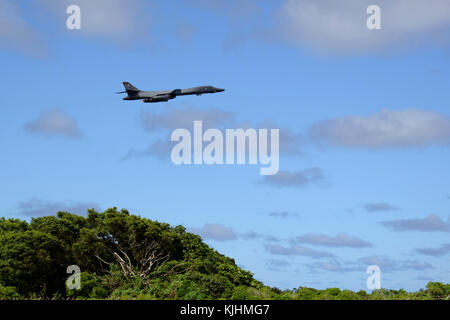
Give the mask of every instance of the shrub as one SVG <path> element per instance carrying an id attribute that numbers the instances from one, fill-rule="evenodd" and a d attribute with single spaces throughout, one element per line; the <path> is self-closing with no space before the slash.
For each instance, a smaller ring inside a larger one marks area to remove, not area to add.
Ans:
<path id="1" fill-rule="evenodd" d="M 21 299 L 21 297 L 17 291 L 16 288 L 9 286 L 10 287 L 5 287 L 1 285 L 0 286 L 0 300 L 16 300 Z"/>

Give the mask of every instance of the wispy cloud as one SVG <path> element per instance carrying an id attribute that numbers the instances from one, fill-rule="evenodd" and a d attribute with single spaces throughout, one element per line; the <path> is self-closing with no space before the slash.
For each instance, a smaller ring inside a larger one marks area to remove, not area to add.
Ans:
<path id="1" fill-rule="evenodd" d="M 390 273 L 396 271 L 406 270 L 423 271 L 435 268 L 427 262 L 423 262 L 415 260 L 396 261 L 388 257 L 373 255 L 360 258 L 355 261 L 340 261 L 340 259 L 334 257 L 325 261 L 320 261 L 316 263 L 308 265 L 308 266 L 312 272 L 319 270 L 323 271 L 340 273 L 356 271 L 365 272 L 368 266 L 375 265 L 379 267 L 382 272 Z"/>
<path id="2" fill-rule="evenodd" d="M 61 31 L 67 31 L 64 21 L 68 16 L 66 12 L 67 6 L 75 4 L 81 7 L 81 29 L 76 32 L 87 36 L 112 40 L 121 46 L 132 44 L 143 44 L 139 40 L 143 35 L 150 39 L 150 32 L 155 10 L 146 10 L 154 7 L 149 2 L 141 0 L 98 0 L 94 1 L 84 0 L 79 0 L 75 2 L 71 0 L 36 0 L 35 4 L 46 12 L 46 19 L 59 19 Z M 0 46 L 14 49 L 26 54 L 39 57 L 46 56 L 48 52 L 48 46 L 38 27 L 25 18 L 25 13 L 18 3 L 8 0 L 0 0 Z"/>
<path id="3" fill-rule="evenodd" d="M 450 117 L 436 112 L 416 109 L 409 109 L 402 111 L 398 111 L 384 110 L 378 113 L 367 116 L 348 116 L 324 121 L 314 124 L 309 130 L 311 138 L 320 143 L 333 146 L 378 149 L 400 147 L 404 148 L 411 147 L 424 147 L 437 144 L 440 145 L 450 145 Z"/>
<path id="4" fill-rule="evenodd" d="M 226 50 L 233 50 L 238 48 L 245 44 L 250 40 L 254 39 L 259 36 L 261 26 L 268 20 L 263 15 L 263 11 L 261 7 L 261 2 L 257 0 L 216 0 L 212 1 L 208 0 L 185 0 L 183 1 L 194 6 L 199 10 L 208 10 L 212 13 L 224 17 L 227 25 L 227 32 L 223 44 L 223 48 Z"/>
<path id="5" fill-rule="evenodd" d="M 375 3 L 370 0 L 342 0 L 338 1 L 330 0 L 286 0 L 283 5 L 277 17 L 282 33 L 289 42 L 302 47 L 310 47 L 323 54 L 354 54 L 369 53 L 405 47 L 412 47 L 422 44 L 446 45 L 449 41 L 441 41 L 448 38 L 448 29 L 450 25 L 450 3 L 445 0 L 398 0 L 394 1 L 384 0 L 379 0 Z M 366 23 L 367 18 L 366 9 L 373 4 L 381 6 L 381 16 L 382 30 L 368 30 Z"/>
<path id="6" fill-rule="evenodd" d="M 136 158 L 148 156 L 153 156 L 159 158 L 159 159 L 170 160 L 172 146 L 169 138 L 165 139 L 158 139 L 151 143 L 147 148 L 142 150 L 133 148 L 130 149 L 121 160 L 128 160 L 132 158 Z"/>
<path id="7" fill-rule="evenodd" d="M 382 272 L 391 272 L 397 269 L 398 267 L 398 263 L 390 258 L 381 256 L 371 255 L 373 256 L 369 256 L 361 258 L 356 261 L 356 263 L 365 267 L 372 265 L 376 265 L 379 266 Z"/>
<path id="8" fill-rule="evenodd" d="M 265 247 L 268 252 L 274 255 L 295 256 L 305 256 L 317 259 L 329 257 L 333 257 L 333 254 L 326 252 L 315 250 L 304 246 L 291 244 L 289 247 L 284 246 L 275 244 L 267 244 L 266 242 Z"/>
<path id="9" fill-rule="evenodd" d="M 185 128 L 189 130 L 193 128 L 194 120 L 202 121 L 203 128 L 221 128 L 227 125 L 234 124 L 235 117 L 234 113 L 215 108 L 204 109 L 198 108 L 191 107 L 184 109 L 174 109 L 163 113 L 159 113 L 147 111 L 142 112 L 141 115 L 142 124 L 145 130 L 149 132 L 154 132 L 162 130 L 173 130 L 179 128 Z"/>
<path id="10" fill-rule="evenodd" d="M 341 273 L 355 271 L 362 271 L 365 269 L 358 264 L 350 263 L 349 262 L 343 263 L 340 262 L 336 259 L 332 259 L 328 261 L 320 261 L 313 264 L 308 265 L 309 269 L 313 272 L 320 270 L 330 272 L 334 272 Z"/>
<path id="11" fill-rule="evenodd" d="M 294 132 L 290 129 L 286 128 L 280 128 L 280 137 L 279 135 L 280 143 L 280 154 L 288 156 L 303 156 L 304 152 L 302 148 L 304 139 L 302 135 Z"/>
<path id="12" fill-rule="evenodd" d="M 200 228 L 196 228 L 192 227 L 187 229 L 187 231 L 196 234 L 200 236 L 204 239 L 208 239 L 220 241 L 237 240 L 237 235 L 232 228 L 224 226 L 220 224 L 206 224 Z"/>
<path id="13" fill-rule="evenodd" d="M 445 255 L 446 254 L 450 253 L 450 243 L 447 243 L 437 248 L 429 248 L 431 247 L 423 248 L 419 248 L 415 249 L 415 252 L 425 255 L 432 256 L 436 257 Z"/>
<path id="14" fill-rule="evenodd" d="M 7 0 L 0 0 L 0 46 L 13 49 L 25 54 L 40 57 L 47 54 L 47 49 L 38 33 L 36 32 L 34 28 L 25 18 L 19 6 L 16 2 Z"/>
<path id="15" fill-rule="evenodd" d="M 277 238 L 273 236 L 265 234 L 258 233 L 254 231 L 250 231 L 240 235 L 241 238 L 245 240 L 263 240 L 269 242 L 278 242 L 281 241 Z"/>
<path id="16" fill-rule="evenodd" d="M 233 230 L 233 228 L 229 227 L 219 224 L 205 224 L 202 228 L 190 227 L 187 231 L 199 235 L 205 239 L 209 239 L 221 241 L 240 240 L 262 240 L 268 242 L 279 242 L 279 239 L 271 235 L 259 233 L 254 231 L 250 231 L 243 233 L 239 233 Z"/>
<path id="17" fill-rule="evenodd" d="M 262 183 L 281 188 L 286 187 L 303 187 L 311 184 L 325 181 L 325 177 L 323 173 L 321 168 L 315 167 L 294 172 L 284 171 L 280 171 L 275 175 L 265 176 L 262 181 Z"/>
<path id="18" fill-rule="evenodd" d="M 97 203 L 93 202 L 83 202 L 71 201 L 67 202 L 53 201 L 48 201 L 37 198 L 31 198 L 31 199 L 24 201 L 18 203 L 17 207 L 20 214 L 31 217 L 37 217 L 51 215 L 55 215 L 57 212 L 62 211 L 80 215 L 85 215 L 88 209 L 94 209 L 98 211 L 102 211 L 100 207 Z"/>
<path id="19" fill-rule="evenodd" d="M 192 132 L 194 121 L 202 121 L 202 125 L 204 129 L 213 128 L 223 128 L 234 125 L 235 121 L 235 115 L 234 113 L 215 108 L 204 109 L 192 107 L 183 109 L 181 108 L 176 108 L 163 112 L 157 112 L 147 111 L 141 112 L 141 123 L 144 130 L 150 133 L 158 133 L 162 132 L 165 138 L 158 138 L 150 144 L 147 148 L 143 149 L 131 148 L 121 160 L 127 160 L 136 157 L 154 156 L 160 159 L 170 159 L 171 150 L 174 144 L 170 138 L 170 132 L 181 127 Z"/>
<path id="20" fill-rule="evenodd" d="M 287 267 L 291 265 L 291 264 L 289 261 L 277 259 L 270 259 L 266 260 L 266 265 L 269 271 L 276 271 L 278 272 Z"/>
<path id="21" fill-rule="evenodd" d="M 82 21 L 80 33 L 87 36 L 111 39 L 123 43 L 137 42 L 140 36 L 149 36 L 150 28 L 153 17 L 152 11 L 145 9 L 149 9 L 148 2 L 141 0 L 129 0 L 125 1 L 119 0 L 98 0 L 94 1 L 86 0 L 79 0 L 75 2 L 71 0 L 62 0 L 58 1 L 48 0 L 37 0 L 37 3 L 57 17 L 67 18 L 66 9 L 69 5 L 77 4 L 81 9 Z"/>
<path id="22" fill-rule="evenodd" d="M 426 262 L 422 262 L 415 260 L 396 261 L 388 257 L 382 256 L 372 255 L 374 256 L 369 256 L 361 258 L 356 261 L 356 264 L 359 264 L 361 266 L 366 267 L 370 265 L 375 265 L 379 266 L 382 272 L 391 272 L 401 270 L 412 270 L 421 271 L 434 268 L 433 266 Z"/>
<path id="23" fill-rule="evenodd" d="M 371 212 L 380 212 L 391 211 L 395 211 L 399 210 L 399 208 L 388 203 L 384 202 L 380 202 L 376 203 L 367 203 L 363 205 L 366 211 Z"/>
<path id="24" fill-rule="evenodd" d="M 433 232 L 439 231 L 444 232 L 450 232 L 450 224 L 445 222 L 438 216 L 434 214 L 431 214 L 426 217 L 422 219 L 408 219 L 387 221 L 381 222 L 383 226 L 392 230 L 393 231 L 410 231 Z"/>
<path id="25" fill-rule="evenodd" d="M 245 130 L 252 128 L 256 130 L 261 129 L 279 129 L 279 149 L 280 155 L 292 157 L 304 155 L 302 148 L 303 138 L 301 134 L 295 132 L 288 128 L 282 128 L 272 123 L 267 122 L 253 125 L 248 122 L 238 122 L 235 113 L 216 108 L 209 108 L 207 109 L 194 107 L 182 108 L 177 107 L 161 112 L 147 111 L 141 112 L 141 124 L 145 131 L 151 134 L 163 134 L 165 138 L 158 138 L 147 147 L 143 149 L 131 148 L 121 160 L 126 160 L 134 157 L 153 156 L 163 159 L 168 159 L 172 148 L 175 143 L 170 140 L 170 132 L 176 129 L 181 128 L 188 130 L 193 134 L 193 129 L 194 121 L 202 121 L 202 127 L 204 131 L 210 128 L 216 128 L 224 131 L 224 135 L 226 129 L 236 129 L 241 128 Z"/>
<path id="26" fill-rule="evenodd" d="M 417 280 L 429 282 L 432 281 L 436 281 L 440 278 L 439 277 L 426 275 L 418 275 L 420 276 L 416 277 Z"/>
<path id="27" fill-rule="evenodd" d="M 299 243 L 303 243 L 320 246 L 331 247 L 343 247 L 358 248 L 371 247 L 374 246 L 370 243 L 357 237 L 348 236 L 347 234 L 343 233 L 339 234 L 335 236 L 330 236 L 322 234 L 317 234 L 309 233 L 296 237 L 295 240 Z"/>
<path id="28" fill-rule="evenodd" d="M 73 139 L 81 138 L 82 134 L 78 127 L 75 119 L 67 114 L 61 109 L 56 108 L 47 111 L 39 115 L 37 119 L 25 124 L 25 129 L 32 133 L 47 136 L 60 136 Z"/>
<path id="29" fill-rule="evenodd" d="M 295 218 L 299 218 L 299 215 L 296 213 L 292 213 L 288 211 L 273 211 L 268 213 L 268 216 L 285 219 L 286 218 L 291 218 L 291 217 Z"/>
<path id="30" fill-rule="evenodd" d="M 422 271 L 432 269 L 434 269 L 434 267 L 430 264 L 427 262 L 422 262 L 415 260 L 411 260 L 413 261 L 405 261 L 400 265 L 400 269 L 406 269 L 411 270 Z"/>

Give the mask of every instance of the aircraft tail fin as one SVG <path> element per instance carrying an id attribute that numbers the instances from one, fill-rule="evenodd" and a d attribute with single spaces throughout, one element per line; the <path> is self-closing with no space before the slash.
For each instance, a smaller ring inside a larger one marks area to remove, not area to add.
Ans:
<path id="1" fill-rule="evenodd" d="M 127 82 L 123 82 L 123 84 L 127 94 L 131 97 L 137 94 L 140 90 L 132 85 L 131 83 Z"/>

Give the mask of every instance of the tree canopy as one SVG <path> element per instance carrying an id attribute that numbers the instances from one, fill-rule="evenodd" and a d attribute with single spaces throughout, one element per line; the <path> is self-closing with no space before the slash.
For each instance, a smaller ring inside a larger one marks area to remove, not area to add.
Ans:
<path id="1" fill-rule="evenodd" d="M 219 253 L 203 242 L 200 236 L 187 232 L 183 226 L 174 226 L 133 215 L 124 209 L 111 208 L 103 212 L 89 210 L 86 218 L 66 212 L 59 212 L 54 216 L 33 218 L 29 223 L 21 220 L 0 218 L 0 299 L 47 299 L 52 298 L 77 299 L 446 299 L 450 294 L 450 285 L 431 281 L 425 290 L 410 294 L 403 290 L 377 290 L 369 294 L 364 291 L 355 292 L 333 288 L 322 290 L 302 287 L 292 290 L 281 290 L 269 287 L 254 279 L 252 273 L 237 266 L 234 260 Z M 66 272 L 69 265 L 77 265 L 81 270 L 81 290 L 66 288 L 66 280 L 71 275 Z"/>

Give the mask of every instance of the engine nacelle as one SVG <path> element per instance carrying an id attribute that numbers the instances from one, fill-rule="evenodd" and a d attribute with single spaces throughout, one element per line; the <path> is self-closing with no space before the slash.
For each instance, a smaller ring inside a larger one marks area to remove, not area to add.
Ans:
<path id="1" fill-rule="evenodd" d="M 164 102 L 166 102 L 172 98 L 169 96 L 158 96 L 160 97 L 151 98 L 147 98 L 143 99 L 143 102 L 146 103 Z"/>

